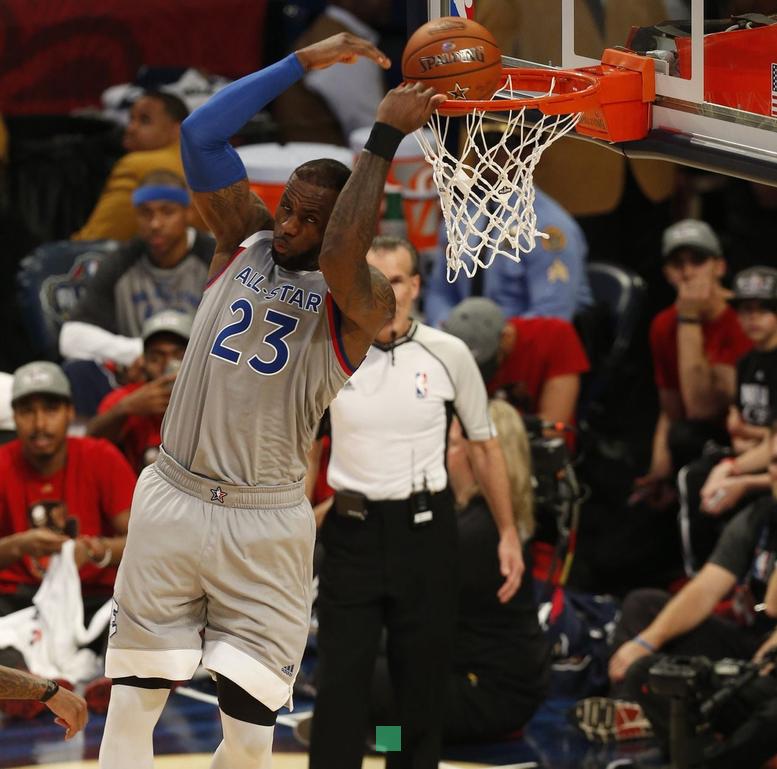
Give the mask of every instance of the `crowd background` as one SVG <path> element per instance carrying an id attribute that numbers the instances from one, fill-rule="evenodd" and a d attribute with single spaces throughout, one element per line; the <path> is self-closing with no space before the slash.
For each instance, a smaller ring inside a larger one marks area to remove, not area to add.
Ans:
<path id="1" fill-rule="evenodd" d="M 552 234 L 518 265 L 497 265 L 478 282 L 448 286 L 442 277 L 444 232 L 435 246 L 421 243 L 421 281 L 414 314 L 468 342 L 490 395 L 517 408 L 537 443 L 558 441 L 579 502 L 579 519 L 559 521 L 554 505 L 542 504 L 543 470 L 535 466 L 536 532 L 526 537 L 537 602 L 555 606 L 543 628 L 557 658 L 562 659 L 559 599 L 581 621 L 614 631 L 612 647 L 596 651 L 603 664 L 582 683 L 556 676 L 555 685 L 581 695 L 606 694 L 608 677 L 622 688 L 629 664 L 693 629 L 707 640 L 720 629 L 672 625 L 670 596 L 711 584 L 712 601 L 699 624 L 739 585 L 753 586 L 763 601 L 772 572 L 770 438 L 777 387 L 777 274 L 771 268 L 777 236 L 777 188 L 657 161 L 631 163 L 599 149 L 590 156 L 573 141 L 560 145 L 538 172 L 540 228 Z M 296 2 L 228 0 L 215 13 L 207 2 L 102 10 L 98 19 L 64 6 L 58 26 L 6 2 L 6 40 L 0 62 L 13 75 L 0 84 L 0 226 L 4 234 L 0 265 L 0 320 L 5 330 L 0 356 L 0 426 L 17 463 L 35 451 L 14 372 L 35 360 L 62 364 L 44 371 L 57 384 L 22 394 L 56 396 L 62 407 L 54 432 L 61 443 L 80 440 L 126 473 L 154 460 L 162 417 L 202 288 L 213 244 L 188 202 L 179 154 L 178 126 L 189 111 L 226 83 L 315 40 L 346 30 L 376 41 L 395 63 L 385 74 L 369 62 L 309 74 L 233 138 L 237 146 L 305 141 L 348 147 L 352 131 L 372 123 L 375 107 L 385 90 L 397 84 L 408 21 L 406 4 L 398 0 L 313 0 Z M 129 495 L 91 502 L 90 531 L 80 531 L 86 569 L 111 569 L 119 561 Z M 757 653 L 774 624 L 761 614 L 758 625 L 722 609 L 737 644 L 690 644 L 708 654 Z M 37 584 L 36 559 L 57 552 L 67 534 L 63 526 L 56 542 L 30 544 L 0 564 L 27 586 Z M 603 264 L 613 269 L 629 294 L 627 327 L 597 280 Z M 0 500 L 0 555 L 5 538 L 25 533 L 25 517 Z M 309 484 L 314 503 L 326 503 L 327 436 L 322 432 L 320 464 Z M 516 34 L 500 21 L 498 3 L 481 3 L 481 22 L 494 25 L 506 51 Z M 387 203 L 382 233 L 413 237 L 406 221 Z M 585 597 L 609 595 L 610 614 L 597 616 Z M 586 167 L 591 185 L 569 183 Z M 741 10 L 737 4 L 720 3 L 719 15 Z M 109 589 L 107 573 L 86 580 Z M 206 36 L 230 44 L 202 45 Z M 754 9 L 775 14 L 773 3 Z"/>

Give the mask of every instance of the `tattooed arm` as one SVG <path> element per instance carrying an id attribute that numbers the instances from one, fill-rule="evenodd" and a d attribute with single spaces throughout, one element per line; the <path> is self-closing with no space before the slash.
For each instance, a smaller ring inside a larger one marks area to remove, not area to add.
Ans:
<path id="1" fill-rule="evenodd" d="M 87 724 L 88 716 L 86 703 L 83 698 L 64 688 L 59 688 L 54 695 L 44 703 L 56 716 L 55 721 L 66 729 L 65 739 L 70 739 Z M 40 700 L 48 690 L 51 682 L 33 675 L 27 672 L 0 666 L 0 699 Z"/>
<path id="2" fill-rule="evenodd" d="M 273 219 L 266 207 L 249 189 L 244 165 L 229 141 L 253 116 L 310 70 L 325 68 L 340 62 L 353 62 L 359 57 L 370 58 L 384 68 L 389 67 L 389 60 L 371 43 L 348 33 L 342 33 L 306 47 L 278 62 L 232 83 L 217 93 L 184 120 L 181 127 L 181 153 L 188 184 L 194 192 L 195 205 L 216 238 L 217 244 L 210 272 L 211 278 L 221 270 L 241 242 L 256 231 L 270 227 Z"/>
<path id="3" fill-rule="evenodd" d="M 362 359 L 376 334 L 394 314 L 395 303 L 393 290 L 385 277 L 378 271 L 368 266 L 365 257 L 376 231 L 380 202 L 390 164 L 388 160 L 365 149 L 359 158 L 353 173 L 338 197 L 327 226 L 319 258 L 319 265 L 334 299 L 344 316 L 342 328 L 343 341 L 348 359 L 355 363 Z M 423 126 L 445 97 L 417 83 L 412 85 L 404 84 L 386 94 L 377 110 L 376 121 L 393 127 L 406 134 Z"/>

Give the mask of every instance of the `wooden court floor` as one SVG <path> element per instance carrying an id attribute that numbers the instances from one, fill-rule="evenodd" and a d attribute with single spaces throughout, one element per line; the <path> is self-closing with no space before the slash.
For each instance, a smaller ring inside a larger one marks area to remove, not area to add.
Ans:
<path id="1" fill-rule="evenodd" d="M 637 758 L 645 765 L 659 765 L 654 748 L 643 743 L 626 743 L 607 745 L 591 745 L 571 723 L 568 715 L 572 701 L 547 701 L 527 726 L 522 736 L 508 740 L 445 747 L 440 769 L 604 769 L 616 759 Z M 92 715 L 86 729 L 73 740 L 64 743 L 61 730 L 47 712 L 32 721 L 0 721 L 0 769 L 96 769 L 100 742 L 104 725 L 104 717 Z M 221 739 L 221 729 L 211 681 L 199 682 L 198 696 L 172 695 L 156 729 L 154 741 L 157 769 L 208 769 L 211 756 Z M 307 769 L 307 755 L 304 747 L 294 738 L 292 727 L 295 721 L 312 708 L 312 702 L 297 701 L 294 713 L 280 715 L 274 741 L 274 769 Z M 362 769 L 384 769 L 383 756 L 373 755 L 365 758 Z"/>

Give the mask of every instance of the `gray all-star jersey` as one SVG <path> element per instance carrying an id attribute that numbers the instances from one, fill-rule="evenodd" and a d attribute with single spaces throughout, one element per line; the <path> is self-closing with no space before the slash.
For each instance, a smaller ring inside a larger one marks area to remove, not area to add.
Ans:
<path id="1" fill-rule="evenodd" d="M 248 238 L 222 272 L 206 286 L 183 361 L 163 423 L 161 440 L 165 451 L 190 472 L 236 485 L 263 486 L 292 483 L 305 476 L 306 456 L 323 412 L 353 371 L 343 349 L 339 331 L 341 317 L 320 271 L 294 272 L 277 267 L 271 256 L 272 233 L 264 230 Z"/>

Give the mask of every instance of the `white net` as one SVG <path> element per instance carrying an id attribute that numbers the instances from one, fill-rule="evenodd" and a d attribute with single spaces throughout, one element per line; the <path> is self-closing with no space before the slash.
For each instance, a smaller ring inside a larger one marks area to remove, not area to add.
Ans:
<path id="1" fill-rule="evenodd" d="M 581 116 L 579 112 L 548 116 L 533 112 L 531 121 L 527 116 L 527 107 L 506 112 L 506 120 L 500 128 L 498 139 L 494 140 L 493 120 L 486 111 L 474 110 L 465 115 L 465 140 L 459 158 L 452 154 L 445 147 L 451 122 L 448 117 L 435 112 L 429 123 L 434 142 L 420 130 L 415 134 L 428 162 L 432 164 L 434 180 L 438 188 L 447 234 L 446 260 L 448 281 L 453 283 L 462 268 L 470 279 L 479 268 L 487 269 L 498 255 L 520 262 L 521 254 L 533 251 L 537 237 L 548 237 L 537 230 L 534 206 L 535 192 L 533 174 L 543 152 L 548 146 L 574 128 Z M 493 111 L 499 110 L 499 101 L 495 99 Z"/>

